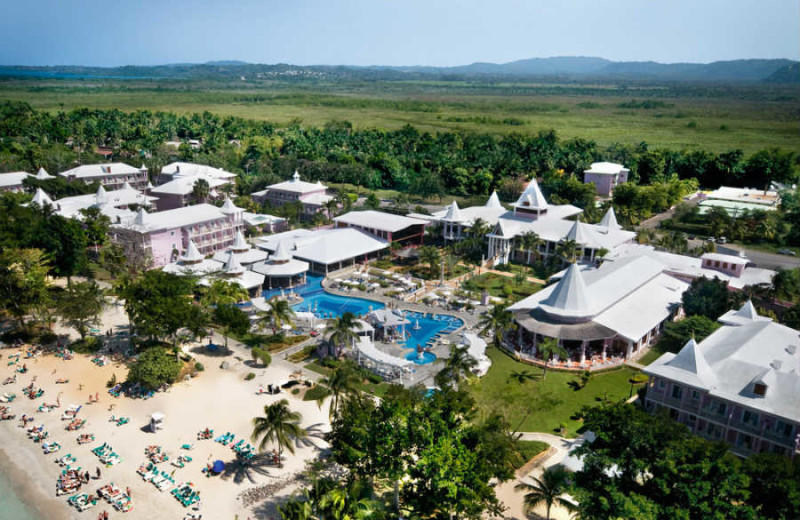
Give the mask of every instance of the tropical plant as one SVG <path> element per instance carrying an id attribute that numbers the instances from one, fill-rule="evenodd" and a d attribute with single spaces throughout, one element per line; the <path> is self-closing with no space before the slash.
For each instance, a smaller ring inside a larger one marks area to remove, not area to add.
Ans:
<path id="1" fill-rule="evenodd" d="M 267 325 L 271 327 L 274 334 L 284 325 L 292 325 L 295 314 L 288 301 L 276 297 L 269 301 L 270 309 L 259 314 L 259 327 L 263 329 Z"/>
<path id="2" fill-rule="evenodd" d="M 568 263 L 575 261 L 580 249 L 580 245 L 576 241 L 569 239 L 564 239 L 556 244 L 556 256 L 560 258 L 563 262 Z"/>
<path id="3" fill-rule="evenodd" d="M 207 307 L 212 307 L 220 305 L 230 305 L 238 303 L 248 299 L 249 295 L 248 291 L 238 283 L 233 283 L 223 279 L 216 278 L 212 280 L 208 286 L 198 288 L 201 294 L 200 299 L 201 304 Z"/>
<path id="4" fill-rule="evenodd" d="M 191 197 L 196 203 L 204 203 L 208 198 L 210 194 L 210 186 L 207 180 L 201 178 L 196 180 L 192 188 Z"/>
<path id="5" fill-rule="evenodd" d="M 569 490 L 570 480 L 570 473 L 561 466 L 554 466 L 547 469 L 540 478 L 531 477 L 532 484 L 521 482 L 515 486 L 516 490 L 526 492 L 523 501 L 523 507 L 528 515 L 537 507 L 543 503 L 546 507 L 546 519 L 550 519 L 552 505 L 558 505 L 570 511 L 575 511 L 575 504 L 562 496 Z"/>
<path id="6" fill-rule="evenodd" d="M 450 344 L 449 349 L 450 355 L 445 360 L 444 366 L 436 375 L 434 379 L 438 387 L 442 387 L 446 385 L 456 384 L 472 372 L 478 361 L 468 353 L 469 349 L 467 346 L 459 346 L 455 344 Z"/>
<path id="7" fill-rule="evenodd" d="M 65 292 L 58 298 L 58 312 L 65 324 L 76 329 L 82 340 L 86 337 L 89 327 L 100 323 L 99 317 L 106 305 L 105 292 L 94 280 L 85 282 L 75 283 L 66 288 Z"/>
<path id="8" fill-rule="evenodd" d="M 277 446 L 279 461 L 284 448 L 294 454 L 294 446 L 293 442 L 306 437 L 306 432 L 299 424 L 302 418 L 301 414 L 290 410 L 288 402 L 285 398 L 279 401 L 264 407 L 264 416 L 254 418 L 251 439 L 257 446 L 259 452 L 265 451 L 267 444 L 272 443 Z"/>
<path id="9" fill-rule="evenodd" d="M 545 379 L 550 359 L 555 356 L 566 358 L 568 353 L 564 347 L 554 338 L 545 338 L 537 344 L 537 350 L 540 356 L 544 361 L 544 370 L 542 375 L 542 379 Z"/>
<path id="10" fill-rule="evenodd" d="M 4 309 L 17 319 L 21 328 L 25 327 L 25 316 L 39 305 L 46 304 L 49 299 L 47 276 L 49 266 L 46 258 L 40 249 L 6 249 L 0 253 L 0 308 Z"/>
<path id="11" fill-rule="evenodd" d="M 496 304 L 482 316 L 479 321 L 478 326 L 481 330 L 481 334 L 485 335 L 492 334 L 494 346 L 499 347 L 502 342 L 504 335 L 508 332 L 517 328 L 513 315 L 504 305 Z"/>
<path id="12" fill-rule="evenodd" d="M 518 250 L 527 252 L 527 256 L 526 263 L 530 264 L 532 254 L 538 254 L 538 247 L 545 242 L 533 231 L 529 231 L 516 238 L 515 245 L 517 246 Z"/>
<path id="13" fill-rule="evenodd" d="M 182 364 L 168 349 L 156 346 L 157 347 L 151 347 L 144 351 L 134 363 L 130 365 L 127 377 L 127 381 L 131 383 L 137 383 L 151 390 L 156 390 L 163 384 L 170 384 L 174 382 L 180 373 Z"/>
<path id="14" fill-rule="evenodd" d="M 436 273 L 440 266 L 441 260 L 441 254 L 438 248 L 431 246 L 423 246 L 419 248 L 419 255 L 420 261 L 428 265 L 430 276 L 435 276 Z"/>
<path id="15" fill-rule="evenodd" d="M 329 411 L 330 418 L 333 418 L 340 408 L 342 401 L 348 397 L 354 395 L 358 392 L 357 386 L 360 380 L 357 367 L 350 361 L 343 361 L 333 368 L 329 374 L 320 382 L 328 387 L 328 393 L 321 393 L 317 402 L 321 406 L 325 398 L 330 396 L 331 400 Z"/>
<path id="16" fill-rule="evenodd" d="M 355 331 L 363 329 L 363 324 L 357 319 L 356 315 L 350 312 L 345 312 L 340 316 L 328 322 L 325 333 L 329 334 L 328 341 L 333 348 L 334 352 L 334 357 L 338 358 L 345 347 L 352 344 L 358 335 Z"/>

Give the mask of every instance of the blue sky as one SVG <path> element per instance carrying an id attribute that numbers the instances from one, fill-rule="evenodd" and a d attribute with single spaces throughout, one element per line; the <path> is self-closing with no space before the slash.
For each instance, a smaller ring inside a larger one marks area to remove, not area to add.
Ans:
<path id="1" fill-rule="evenodd" d="M 460 65 L 477 61 L 504 62 L 533 57 L 564 56 L 597 56 L 619 61 L 702 62 L 743 58 L 798 58 L 800 54 L 800 2 L 794 0 L 303 0 L 4 0 L 0 22 L 0 65 L 142 65 L 234 59 L 257 63 L 385 65 Z"/>

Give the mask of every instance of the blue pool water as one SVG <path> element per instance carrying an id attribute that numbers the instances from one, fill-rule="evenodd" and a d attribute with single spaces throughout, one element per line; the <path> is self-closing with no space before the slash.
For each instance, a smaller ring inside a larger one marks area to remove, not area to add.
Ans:
<path id="1" fill-rule="evenodd" d="M 412 351 L 404 357 L 404 358 L 417 364 L 424 365 L 432 362 L 436 360 L 436 356 L 432 353 L 428 352 L 417 353 Z"/>
<path id="2" fill-rule="evenodd" d="M 308 276 L 306 284 L 293 288 L 294 292 L 303 297 L 303 302 L 292 306 L 295 311 L 313 312 L 318 316 L 324 318 L 339 317 L 345 312 L 349 312 L 359 315 L 366 315 L 370 309 L 378 309 L 386 307 L 383 303 L 355 297 L 348 297 L 330 294 L 325 292 L 321 285 L 322 277 L 316 276 Z M 429 346 L 437 335 L 441 333 L 447 334 L 454 331 L 463 325 L 463 321 L 458 318 L 447 315 L 436 315 L 413 312 L 407 312 L 406 316 L 412 323 L 405 328 L 409 336 L 407 341 L 401 344 L 408 348 L 415 349 L 406 358 L 418 364 L 430 363 L 437 358 L 434 354 L 426 353 L 423 359 L 417 359 L 416 352 L 417 345 Z M 281 289 L 274 289 L 263 293 L 264 298 L 268 299 L 281 294 Z"/>

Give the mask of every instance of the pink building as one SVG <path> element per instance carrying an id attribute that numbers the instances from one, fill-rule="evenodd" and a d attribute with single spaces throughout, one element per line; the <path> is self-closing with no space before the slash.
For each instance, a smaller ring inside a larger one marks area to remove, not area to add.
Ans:
<path id="1" fill-rule="evenodd" d="M 251 198 L 255 201 L 261 203 L 267 202 L 273 206 L 278 207 L 293 202 L 301 202 L 303 207 L 303 216 L 309 217 L 325 209 L 325 204 L 334 198 L 326 193 L 327 187 L 320 182 L 312 183 L 301 181 L 299 173 L 295 171 L 292 180 L 271 185 L 265 190 L 251 194 Z"/>
<path id="2" fill-rule="evenodd" d="M 615 187 L 619 184 L 627 182 L 630 170 L 619 164 L 607 162 L 598 162 L 591 165 L 590 169 L 584 171 L 584 183 L 594 183 L 596 188 L 597 194 L 601 196 L 611 196 Z"/>
<path id="3" fill-rule="evenodd" d="M 160 267 L 177 260 L 179 253 L 187 249 L 191 240 L 202 255 L 209 255 L 229 248 L 234 242 L 236 232 L 242 224 L 242 210 L 231 203 L 219 208 L 207 203 L 154 213 L 139 210 L 134 221 L 118 224 L 112 228 L 111 233 L 113 239 L 124 246 L 131 253 L 144 253 L 152 258 L 152 267 Z"/>
<path id="4" fill-rule="evenodd" d="M 147 187 L 148 181 L 147 169 L 143 164 L 139 169 L 123 163 L 106 163 L 104 164 L 97 164 L 83 165 L 57 174 L 71 181 L 81 181 L 87 184 L 98 182 L 107 189 L 114 190 L 122 188 L 126 181 L 133 189 L 143 190 Z"/>

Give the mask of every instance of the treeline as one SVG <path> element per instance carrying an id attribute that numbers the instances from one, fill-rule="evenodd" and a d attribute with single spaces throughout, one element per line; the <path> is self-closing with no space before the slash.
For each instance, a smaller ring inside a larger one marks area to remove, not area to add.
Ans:
<path id="1" fill-rule="evenodd" d="M 558 172 L 575 173 L 578 180 L 593 161 L 609 160 L 629 166 L 632 180 L 642 184 L 662 182 L 676 176 L 680 179 L 697 178 L 700 186 L 713 188 L 723 184 L 735 186 L 763 186 L 771 180 L 790 182 L 796 178 L 797 165 L 793 153 L 776 149 L 762 150 L 747 158 L 739 149 L 721 153 L 652 149 L 645 143 L 634 146 L 615 144 L 602 149 L 593 141 L 579 138 L 563 140 L 553 131 L 495 136 L 486 133 L 422 132 L 410 125 L 392 131 L 376 128 L 355 129 L 348 121 L 330 122 L 323 127 L 301 126 L 298 121 L 280 129 L 268 122 L 220 116 L 207 112 L 181 116 L 170 112 L 77 109 L 53 114 L 35 110 L 25 103 L 7 102 L 0 103 L 0 171 L 36 171 L 40 166 L 58 172 L 76 164 L 101 160 L 93 154 L 94 146 L 111 146 L 117 159 L 135 163 L 144 162 L 154 176 L 165 163 L 178 159 L 213 165 L 240 174 L 239 190 L 244 194 L 285 177 L 298 167 L 307 180 L 357 184 L 370 189 L 393 188 L 427 198 L 449 194 L 487 195 L 509 178 Z M 163 145 L 168 140 L 200 139 L 203 143 L 199 151 L 183 145 L 177 150 Z"/>

